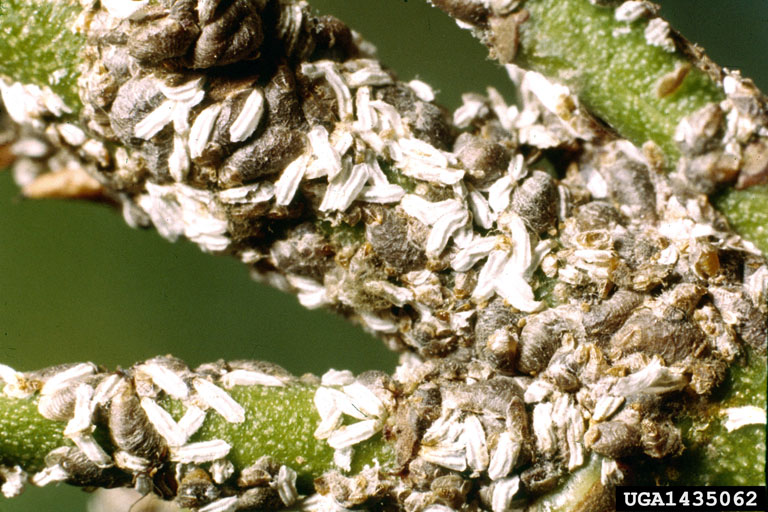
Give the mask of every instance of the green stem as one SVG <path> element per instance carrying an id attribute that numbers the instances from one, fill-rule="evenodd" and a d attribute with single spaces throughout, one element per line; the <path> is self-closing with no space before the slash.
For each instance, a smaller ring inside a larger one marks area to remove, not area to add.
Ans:
<path id="1" fill-rule="evenodd" d="M 679 122 L 708 104 L 718 103 L 726 97 L 721 83 L 723 71 L 674 33 L 669 32 L 668 48 L 649 43 L 646 30 L 651 21 L 646 15 L 624 22 L 616 17 L 616 4 L 596 5 L 588 0 L 529 0 L 522 4 L 517 14 L 494 16 L 493 12 L 470 15 L 455 0 L 430 0 L 436 5 L 478 29 L 481 39 L 491 48 L 491 54 L 503 64 L 513 62 L 526 69 L 541 73 L 551 80 L 567 85 L 589 111 L 612 128 L 621 136 L 639 146 L 651 140 L 662 149 L 668 170 L 675 169 L 681 154 L 674 135 Z M 764 227 L 768 212 L 768 188 L 756 186 L 747 191 L 725 187 L 714 200 L 739 234 L 756 244 L 763 253 L 768 253 L 768 234 Z M 766 154 L 763 149 L 758 167 L 765 167 Z M 661 23 L 660 18 L 654 18 L 653 23 Z M 765 139 L 755 136 L 753 140 Z"/>
<path id="2" fill-rule="evenodd" d="M 0 463 L 8 466 L 21 465 L 27 472 L 37 472 L 45 466 L 44 456 L 55 448 L 68 444 L 62 433 L 67 423 L 60 421 L 49 420 L 40 415 L 37 409 L 37 401 L 33 398 L 16 399 L 0 395 Z"/>
<path id="3" fill-rule="evenodd" d="M 643 17 L 630 23 L 616 20 L 613 9 L 594 5 L 586 0 L 530 0 L 524 4 L 531 16 L 521 27 L 517 61 L 521 66 L 540 72 L 550 78 L 568 85 L 592 113 L 606 122 L 620 134 L 640 146 L 649 139 L 660 146 L 666 155 L 669 168 L 674 168 L 680 153 L 674 138 L 675 129 L 681 120 L 709 103 L 716 103 L 725 98 L 722 87 L 679 50 L 673 52 L 648 44 L 645 34 L 649 21 Z M 764 254 L 768 252 L 768 233 L 765 228 L 768 218 L 768 187 L 762 186 L 745 190 L 725 189 L 715 200 L 715 204 L 726 216 L 737 232 L 757 245 Z M 686 66 L 691 69 L 672 93 L 660 94 L 659 84 Z"/>
<path id="4" fill-rule="evenodd" d="M 725 214 L 731 225 L 740 235 L 754 243 L 763 254 L 768 254 L 768 185 L 762 185 L 743 190 L 728 188 L 723 190 L 713 197 L 713 201 L 717 208 Z"/>
<path id="5" fill-rule="evenodd" d="M 0 4 L 0 74 L 12 77 L 14 81 L 48 87 L 63 99 L 75 117 L 80 107 L 77 85 L 79 53 L 85 38 L 74 31 L 74 23 L 78 15 L 82 10 L 77 0 L 35 1 L 23 0 L 3 0 Z"/>
<path id="6" fill-rule="evenodd" d="M 318 386 L 297 383 L 283 388 L 262 386 L 236 387 L 229 392 L 246 410 L 246 421 L 242 423 L 230 423 L 219 415 L 208 415 L 205 422 L 200 429 L 189 441 L 196 442 L 222 438 L 233 447 L 228 457 L 238 470 L 249 466 L 263 456 L 270 456 L 296 470 L 305 490 L 309 489 L 313 480 L 325 472 L 335 468 L 333 461 L 333 450 L 326 441 L 316 439 L 313 434 L 320 420 L 312 399 Z M 356 474 L 367 465 L 374 465 L 377 460 L 384 467 L 392 463 L 393 453 L 387 443 L 378 435 L 356 447 L 351 472 Z M 179 420 L 183 414 L 182 403 L 167 398 L 162 404 Z"/>
<path id="7" fill-rule="evenodd" d="M 620 134 L 639 146 L 651 139 L 663 149 L 672 168 L 679 154 L 673 135 L 679 121 L 709 103 L 721 101 L 725 96 L 720 86 L 698 68 L 692 67 L 673 91 L 659 89 L 661 82 L 678 68 L 691 65 L 688 59 L 678 51 L 671 52 L 646 42 L 645 30 L 649 22 L 644 17 L 632 22 L 618 21 L 614 15 L 614 9 L 594 5 L 587 0 L 531 0 L 524 4 L 531 17 L 521 25 L 517 62 L 525 68 L 540 72 L 549 78 L 568 85 L 592 113 L 605 121 Z"/>
<path id="8" fill-rule="evenodd" d="M 320 422 L 320 417 L 313 401 L 319 384 L 294 379 L 283 386 L 237 385 L 226 391 L 244 410 L 244 421 L 234 422 L 209 409 L 202 424 L 188 439 L 187 444 L 222 440 L 232 446 L 225 459 L 234 465 L 235 476 L 267 455 L 277 463 L 292 468 L 297 474 L 297 485 L 300 493 L 311 493 L 313 480 L 337 467 L 334 462 L 334 450 L 325 439 L 317 439 L 314 434 Z M 11 467 L 19 465 L 30 476 L 52 465 L 49 454 L 58 448 L 75 446 L 71 437 L 64 434 L 69 422 L 46 418 L 39 411 L 40 391 L 28 397 L 16 397 L 16 392 L 0 392 L 0 466 Z M 378 434 L 355 446 L 350 472 L 355 475 L 369 465 L 390 469 L 394 459 L 393 448 Z M 114 457 L 117 450 L 124 449 L 116 438 L 113 421 L 108 418 L 115 415 L 114 396 L 111 403 L 96 406 L 97 413 L 93 415 L 93 436 L 107 455 Z M 200 395 L 193 395 L 183 400 L 173 398 L 162 392 L 154 400 L 178 422 L 192 404 L 200 404 Z M 173 461 L 164 459 L 169 455 L 158 452 L 156 461 L 144 454 L 153 467 L 173 472 Z M 68 482 L 83 486 L 99 486 L 98 480 L 81 480 L 71 477 Z M 43 383 L 28 375 L 23 377 L 30 386 L 38 387 Z M 121 466 L 125 474 L 118 481 L 130 481 L 131 471 Z M 87 378 L 105 380 L 112 374 L 97 374 Z M 152 426 L 145 423 L 142 428 L 152 430 Z M 82 383 L 81 379 L 73 381 L 73 386 Z M 133 414 L 144 415 L 140 408 Z M 137 392 L 131 384 L 131 393 Z M 148 435 L 137 431 L 136 435 Z"/>

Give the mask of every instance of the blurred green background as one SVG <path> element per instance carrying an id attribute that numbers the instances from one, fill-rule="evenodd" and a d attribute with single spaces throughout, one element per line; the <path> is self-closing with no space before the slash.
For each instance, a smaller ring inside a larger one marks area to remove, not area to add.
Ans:
<path id="1" fill-rule="evenodd" d="M 251 358 L 275 361 L 295 373 L 322 373 L 331 366 L 359 372 L 368 369 L 393 370 L 396 360 L 379 342 L 323 310 L 309 312 L 300 307 L 295 299 L 251 281 L 245 268 L 235 261 L 203 254 L 188 242 L 169 244 L 153 232 L 128 229 L 118 213 L 97 205 L 55 201 L 21 201 L 9 173 L 0 176 L 0 362 L 23 371 L 62 362 L 90 360 L 114 369 L 157 354 L 172 353 L 193 365 L 220 358 Z M 378 46 L 381 58 L 406 81 L 417 77 L 440 88 L 439 101 L 452 108 L 459 104 L 461 92 L 484 91 L 485 85 L 494 85 L 510 98 L 514 93 L 502 70 L 487 59 L 485 50 L 469 34 L 422 0 L 311 0 L 316 9 L 340 17 Z M 752 77 L 763 90 L 768 90 L 768 67 L 764 64 L 768 49 L 768 0 L 664 0 L 662 13 L 690 39 L 703 45 L 715 61 Z M 87 495 L 76 488 L 62 487 L 42 489 L 29 488 L 19 499 L 0 501 L 0 511 L 84 511 Z"/>

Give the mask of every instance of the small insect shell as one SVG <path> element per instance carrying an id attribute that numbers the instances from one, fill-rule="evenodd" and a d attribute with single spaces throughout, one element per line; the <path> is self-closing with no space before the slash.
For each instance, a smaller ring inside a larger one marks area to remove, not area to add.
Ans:
<path id="1" fill-rule="evenodd" d="M 680 430 L 667 420 L 663 421 L 656 421 L 646 418 L 641 423 L 641 442 L 644 452 L 651 457 L 658 458 L 679 454 L 683 449 L 682 439 Z"/>
<path id="2" fill-rule="evenodd" d="M 447 504 L 455 510 L 459 510 L 465 502 L 467 495 L 472 488 L 471 482 L 455 474 L 450 474 L 435 478 L 430 485 L 430 489 L 439 499 Z"/>
<path id="3" fill-rule="evenodd" d="M 124 83 L 119 90 L 109 112 L 110 125 L 119 139 L 126 145 L 132 144 L 136 145 L 142 142 L 135 136 L 135 126 L 157 108 L 165 100 L 159 86 L 161 82 L 152 75 L 141 78 L 133 78 Z"/>
<path id="4" fill-rule="evenodd" d="M 537 464 L 522 472 L 520 478 L 523 485 L 528 491 L 534 494 L 542 494 L 556 487 L 564 471 L 549 460 L 544 462 Z"/>
<path id="5" fill-rule="evenodd" d="M 190 471 L 181 479 L 174 502 L 182 508 L 199 508 L 210 503 L 219 497 L 220 492 L 206 471 L 201 468 L 195 468 Z"/>
<path id="6" fill-rule="evenodd" d="M 700 329 L 690 320 L 684 311 L 673 306 L 665 306 L 663 311 L 655 312 L 645 308 L 637 309 L 623 326 L 619 329 L 611 339 L 611 357 L 617 359 L 622 355 L 637 352 L 642 352 L 650 356 L 658 354 L 669 364 L 679 361 L 691 354 L 697 345 L 703 341 L 704 336 Z"/>

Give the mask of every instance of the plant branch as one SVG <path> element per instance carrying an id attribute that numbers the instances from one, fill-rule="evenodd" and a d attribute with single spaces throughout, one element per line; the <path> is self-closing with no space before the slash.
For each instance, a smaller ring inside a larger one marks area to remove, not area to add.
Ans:
<path id="1" fill-rule="evenodd" d="M 507 68 L 521 90 L 522 106 L 511 105 L 496 91 L 464 97 L 464 104 L 451 115 L 435 103 L 431 86 L 417 81 L 402 83 L 376 60 L 373 47 L 335 18 L 313 15 L 304 3 L 289 1 L 177 2 L 167 4 L 109 1 L 87 6 L 78 19 L 83 45 L 76 63 L 80 104 L 77 124 L 67 116 L 63 94 L 30 82 L 41 76 L 19 75 L 2 83 L 3 100 L 14 127 L 17 174 L 27 190 L 49 190 L 39 195 L 83 195 L 70 179 L 72 171 L 87 177 L 133 226 L 152 227 L 169 240 L 187 237 L 208 252 L 231 255 L 246 264 L 256 278 L 296 294 L 305 307 L 329 307 L 378 335 L 402 356 L 396 375 L 328 376 L 330 383 L 288 381 L 284 390 L 223 391 L 232 372 L 266 372 L 224 363 L 193 371 L 169 358 L 115 375 L 117 391 L 92 401 L 106 375 L 90 373 L 45 390 L 46 378 L 4 369 L 5 395 L 36 381 L 43 396 L 67 395 L 66 436 L 78 449 L 43 451 L 50 476 L 71 480 L 66 457 L 74 458 L 109 485 L 127 480 L 206 511 L 259 506 L 284 506 L 296 497 L 290 472 L 315 481 L 315 502 L 409 508 L 478 506 L 499 512 L 525 504 L 578 502 L 583 509 L 610 507 L 611 487 L 625 478 L 623 462 L 676 456 L 691 439 L 682 435 L 681 422 L 706 408 L 705 424 L 758 423 L 748 406 L 764 407 L 764 394 L 721 414 L 717 391 L 744 361 L 764 373 L 767 269 L 761 253 L 734 233 L 701 193 L 726 181 L 760 180 L 764 172 L 749 161 L 760 160 L 765 100 L 734 74 L 723 98 L 706 76 L 655 45 L 667 46 L 667 31 L 646 39 L 646 21 L 615 21 L 616 12 L 574 0 L 556 3 L 586 29 L 627 38 L 621 57 L 569 61 L 564 69 L 551 67 L 550 45 L 534 44 L 527 27 L 538 27 L 554 47 L 563 13 L 544 0 L 532 0 L 516 12 L 517 2 L 436 2 L 476 31 L 505 63 L 518 56 L 568 82 L 581 96 L 533 71 Z M 658 78 L 634 81 L 629 96 L 601 94 L 602 72 L 629 80 L 625 56 L 648 53 Z M 195 435 L 215 443 L 203 460 L 180 457 L 191 438 L 174 427 L 192 406 L 213 409 Z M 230 462 L 241 477 L 262 455 L 272 455 L 280 464 L 263 462 L 268 491 L 210 484 Z M 313 411 L 299 411 L 297 442 L 289 450 L 274 437 L 289 423 L 284 401 L 293 400 L 311 409 L 310 394 L 322 420 L 319 432 Z M 275 412 L 257 442 L 239 418 L 265 409 Z M 347 460 L 380 432 L 364 460 L 373 467 L 356 468 Z M 134 431 L 122 411 L 139 407 L 147 419 Z M 12 449 L 7 464 L 41 462 Z M 661 173 L 677 149 L 682 156 L 675 174 Z M 128 476 L 92 470 L 110 464 L 130 470 Z M 620 136 L 655 139 L 640 150 Z M 592 108 L 621 135 L 600 124 L 581 105 Z M 759 389 L 760 373 L 742 381 L 749 390 Z M 186 484 L 212 490 L 189 499 Z M 4 468 L 6 483 L 18 481 L 14 468 Z M 582 80 L 564 71 L 584 68 Z M 731 133 L 728 118 L 746 131 Z M 48 449 L 63 440 L 54 430 Z M 674 132 L 685 135 L 673 148 Z"/>
<path id="2" fill-rule="evenodd" d="M 287 506 L 297 499 L 296 493 L 311 494 L 313 479 L 338 467 L 359 474 L 366 466 L 389 472 L 393 465 L 393 450 L 379 435 L 383 425 L 394 403 L 390 381 L 369 372 L 356 380 L 349 372 L 331 372 L 322 380 L 308 375 L 298 379 L 272 364 L 246 361 L 204 364 L 193 372 L 177 359 L 157 357 L 126 370 L 112 373 L 100 371 L 92 363 L 64 365 L 22 374 L 7 367 L 0 368 L 4 383 L 0 397 L 0 457 L 6 498 L 20 493 L 27 478 L 37 485 L 63 481 L 83 487 L 109 487 L 132 484 L 138 489 L 176 498 L 179 506 L 201 508 L 219 499 L 238 503 L 239 508 L 256 507 L 255 493 L 266 507 L 280 500 Z M 333 455 L 345 430 L 361 420 L 338 408 L 352 405 L 366 412 L 362 417 L 378 425 L 368 434 L 355 439 L 355 449 L 345 447 Z M 209 480 L 190 469 L 191 464 L 206 468 Z M 280 466 L 290 467 L 288 480 L 279 481 Z M 267 473 L 250 483 L 246 476 L 257 470 Z M 237 486 L 231 481 L 234 473 L 239 478 Z M 192 475 L 187 482 L 178 475 Z"/>
<path id="3" fill-rule="evenodd" d="M 768 178 L 768 118 L 765 98 L 751 82 L 721 68 L 707 57 L 701 48 L 686 40 L 657 15 L 659 7 L 647 1 L 609 2 L 582 0 L 531 0 L 524 2 L 469 3 L 450 0 L 433 0 L 437 5 L 471 28 L 490 49 L 491 56 L 503 64 L 514 63 L 568 86 L 591 113 L 638 146 L 662 159 L 661 166 L 675 170 L 701 192 L 712 194 L 720 184 L 735 183 L 735 188 L 725 187 L 716 203 L 739 233 L 756 243 L 764 253 L 768 251 L 768 240 L 757 219 L 766 215 L 766 187 L 759 187 L 746 191 L 739 190 L 764 184 Z M 692 146 L 687 139 L 703 129 L 698 145 Z"/>

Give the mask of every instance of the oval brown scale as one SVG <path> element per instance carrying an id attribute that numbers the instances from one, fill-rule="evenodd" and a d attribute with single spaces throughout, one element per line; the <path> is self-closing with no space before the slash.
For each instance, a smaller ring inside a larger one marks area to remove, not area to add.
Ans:
<path id="1" fill-rule="evenodd" d="M 615 459 L 627 456 L 637 452 L 640 446 L 641 438 L 639 429 L 635 426 L 629 425 L 621 421 L 608 421 L 610 422 L 598 423 L 589 428 L 584 437 L 586 446 L 597 453 Z"/>
<path id="2" fill-rule="evenodd" d="M 141 405 L 138 397 L 130 384 L 124 383 L 122 391 L 112 398 L 109 411 L 108 424 L 110 436 L 116 447 L 132 455 L 144 458 L 150 461 L 151 466 L 160 465 L 164 460 L 168 452 L 168 447 L 166 442 L 155 429 L 147 417 Z"/>

